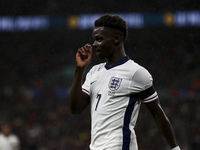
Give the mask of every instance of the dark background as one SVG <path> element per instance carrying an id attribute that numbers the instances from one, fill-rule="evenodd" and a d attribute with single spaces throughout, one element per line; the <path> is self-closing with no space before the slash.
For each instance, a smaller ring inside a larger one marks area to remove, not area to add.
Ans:
<path id="1" fill-rule="evenodd" d="M 78 48 L 87 43 L 92 43 L 91 34 L 92 30 L 66 29 L 57 28 L 45 30 L 21 32 L 23 31 L 8 32 L 0 31 L 0 122 L 7 121 L 12 125 L 13 131 L 20 138 L 22 150 L 89 150 L 88 146 L 90 141 L 90 119 L 89 108 L 80 115 L 73 115 L 69 112 L 68 103 L 68 95 L 73 77 L 75 65 L 75 53 Z M 129 29 L 129 34 L 125 46 L 126 52 L 133 60 L 147 68 L 154 78 L 154 85 L 160 97 L 161 103 L 173 126 L 182 150 L 198 150 L 200 146 L 200 83 L 200 27 L 146 27 L 138 29 Z M 0 16 L 23 16 L 44 15 L 55 16 L 78 15 L 84 13 L 105 13 L 109 12 L 116 13 L 138 12 L 147 14 L 154 12 L 170 12 L 181 11 L 200 10 L 200 2 L 196 0 L 174 1 L 170 0 L 158 1 L 147 0 L 137 1 L 124 0 L 123 2 L 118 0 L 102 1 L 60 0 L 27 1 L 23 0 L 1 0 L 0 5 Z M 136 127 L 136 132 L 140 150 L 165 150 L 170 149 L 155 124 L 147 109 L 142 105 L 141 111 L 139 117 Z M 94 56 L 91 63 L 87 69 L 97 63 L 102 61 Z"/>

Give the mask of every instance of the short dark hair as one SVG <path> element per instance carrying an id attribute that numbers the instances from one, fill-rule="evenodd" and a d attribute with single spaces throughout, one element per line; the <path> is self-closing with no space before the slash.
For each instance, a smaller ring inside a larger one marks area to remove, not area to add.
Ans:
<path id="1" fill-rule="evenodd" d="M 124 20 L 118 15 L 105 14 L 95 21 L 94 25 L 96 26 L 94 27 L 102 27 L 100 26 L 108 27 L 112 28 L 117 29 L 123 33 L 124 39 L 125 41 L 128 35 L 128 27 L 125 20 Z"/>

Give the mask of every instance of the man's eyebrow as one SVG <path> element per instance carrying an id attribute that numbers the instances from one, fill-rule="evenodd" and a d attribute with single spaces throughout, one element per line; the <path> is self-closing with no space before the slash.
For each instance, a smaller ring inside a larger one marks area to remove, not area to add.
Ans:
<path id="1" fill-rule="evenodd" d="M 97 34 L 92 36 L 95 38 L 98 37 L 103 37 L 101 35 Z"/>

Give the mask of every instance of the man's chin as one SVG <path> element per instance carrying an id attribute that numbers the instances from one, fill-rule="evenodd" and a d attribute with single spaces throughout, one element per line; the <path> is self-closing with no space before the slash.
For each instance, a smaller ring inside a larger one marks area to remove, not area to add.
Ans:
<path id="1" fill-rule="evenodd" d="M 102 59 L 106 58 L 99 53 L 101 52 L 97 52 L 96 55 L 98 58 Z"/>

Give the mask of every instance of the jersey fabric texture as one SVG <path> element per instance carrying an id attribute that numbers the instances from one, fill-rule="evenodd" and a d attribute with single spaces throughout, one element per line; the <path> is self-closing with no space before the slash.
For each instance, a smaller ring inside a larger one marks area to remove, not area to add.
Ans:
<path id="1" fill-rule="evenodd" d="M 146 103 L 154 100 L 158 98 L 157 93 L 152 87 L 153 79 L 149 72 L 144 68 L 136 63 L 127 56 L 121 60 L 110 67 L 107 67 L 106 63 L 102 63 L 92 67 L 90 71 L 87 73 L 85 82 L 82 86 L 83 91 L 90 96 L 91 106 L 91 137 L 90 150 L 137 150 L 138 148 L 135 134 L 134 129 L 138 115 L 141 102 L 142 101 Z"/>

